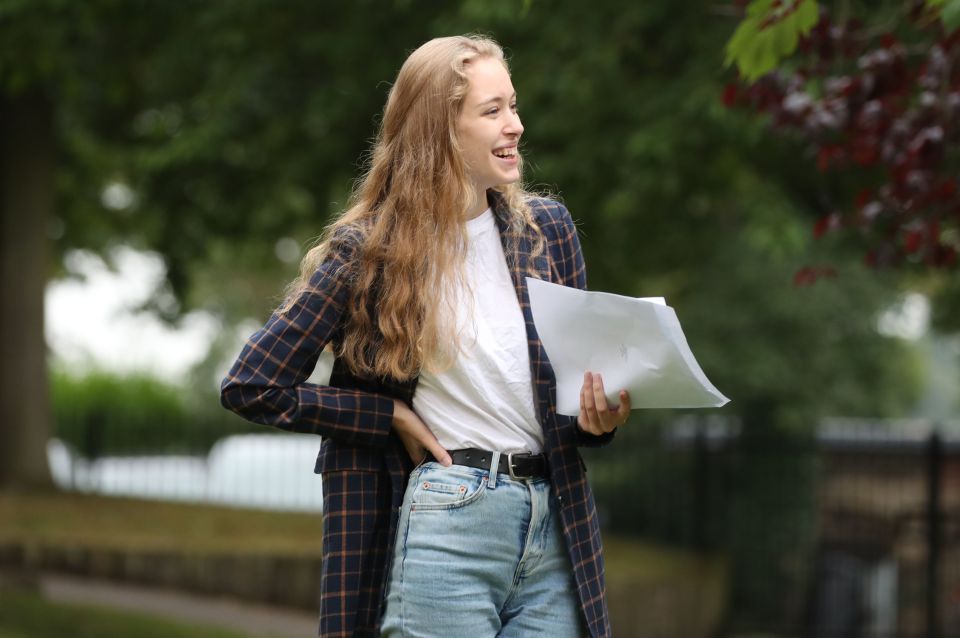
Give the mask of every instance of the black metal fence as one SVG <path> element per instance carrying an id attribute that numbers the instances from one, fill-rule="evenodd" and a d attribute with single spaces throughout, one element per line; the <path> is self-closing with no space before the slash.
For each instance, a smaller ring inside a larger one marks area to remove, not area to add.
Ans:
<path id="1" fill-rule="evenodd" d="M 806 437 L 745 434 L 734 424 L 720 420 L 690 419 L 617 442 L 631 449 L 590 454 L 590 469 L 607 531 L 630 534 L 728 557 L 730 565 L 729 614 L 717 633 L 724 636 L 790 636 L 876 638 L 945 638 L 960 635 L 960 428 L 917 422 L 872 422 L 834 419 L 823 422 L 815 434 Z"/>

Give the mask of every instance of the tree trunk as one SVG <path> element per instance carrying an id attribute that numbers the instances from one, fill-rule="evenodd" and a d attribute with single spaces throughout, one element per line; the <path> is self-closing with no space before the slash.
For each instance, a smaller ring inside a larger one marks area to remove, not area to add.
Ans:
<path id="1" fill-rule="evenodd" d="M 53 108 L 49 99 L 39 91 L 12 97 L 0 92 L 0 488 L 51 489 L 53 485 L 47 461 L 46 447 L 50 434 L 50 409 L 44 328 L 44 293 L 49 263 L 49 242 L 46 231 L 54 200 L 55 147 Z"/>

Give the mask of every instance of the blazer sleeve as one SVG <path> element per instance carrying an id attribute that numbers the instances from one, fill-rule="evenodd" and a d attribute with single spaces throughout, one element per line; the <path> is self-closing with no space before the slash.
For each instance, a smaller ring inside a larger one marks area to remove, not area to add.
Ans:
<path id="1" fill-rule="evenodd" d="M 562 263 L 560 270 L 563 274 L 563 285 L 583 290 L 587 290 L 586 268 L 576 227 L 568 210 L 562 205 L 558 204 L 560 221 L 560 228 Z M 609 444 L 613 439 L 616 433 L 616 429 L 603 435 L 594 435 L 583 431 L 576 422 L 576 417 L 572 417 L 577 435 L 577 444 L 584 447 L 600 447 Z"/>
<path id="2" fill-rule="evenodd" d="M 327 257 L 309 280 L 309 287 L 295 301 L 288 311 L 274 313 L 262 328 L 250 337 L 221 385 L 221 405 L 251 421 L 294 432 L 318 434 L 348 444 L 382 447 L 388 439 L 392 425 L 394 403 L 392 398 L 377 393 L 307 383 L 321 352 L 335 333 L 349 301 L 350 281 L 347 265 L 356 253 L 357 241 L 342 240 L 333 242 Z"/>

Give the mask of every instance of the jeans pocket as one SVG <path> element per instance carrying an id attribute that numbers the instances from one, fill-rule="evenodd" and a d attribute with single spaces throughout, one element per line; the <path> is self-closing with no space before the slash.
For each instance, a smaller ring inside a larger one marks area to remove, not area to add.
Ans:
<path id="1" fill-rule="evenodd" d="M 408 487 L 412 491 L 410 498 L 412 511 L 452 509 L 463 507 L 479 499 L 485 493 L 486 472 L 455 466 L 447 468 L 437 463 L 429 463 L 424 466 Z"/>

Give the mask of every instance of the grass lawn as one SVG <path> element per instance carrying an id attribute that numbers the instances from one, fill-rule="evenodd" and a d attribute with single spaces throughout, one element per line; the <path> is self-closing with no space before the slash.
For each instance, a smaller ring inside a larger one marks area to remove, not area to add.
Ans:
<path id="1" fill-rule="evenodd" d="M 48 602 L 38 594 L 22 592 L 3 591 L 0 597 L 0 638 L 61 638 L 66 635 L 75 638 L 194 638 L 201 635 L 205 638 L 249 638 L 249 634 L 239 633 L 208 625 L 194 625 L 177 622 L 154 616 L 91 606 Z"/>
<path id="2" fill-rule="evenodd" d="M 33 493 L 0 491 L 0 543 L 13 541 L 50 545 L 169 550 L 268 553 L 274 555 L 320 556 L 322 517 L 314 513 L 271 512 L 202 504 L 186 504 L 65 492 Z"/>
<path id="3" fill-rule="evenodd" d="M 658 545 L 610 535 L 603 536 L 606 578 L 609 585 L 634 584 L 644 581 L 656 583 L 679 579 L 697 581 L 706 578 L 722 580 L 725 576 L 726 565 L 724 560 L 718 556 L 705 556 L 682 550 L 668 548 Z"/>

